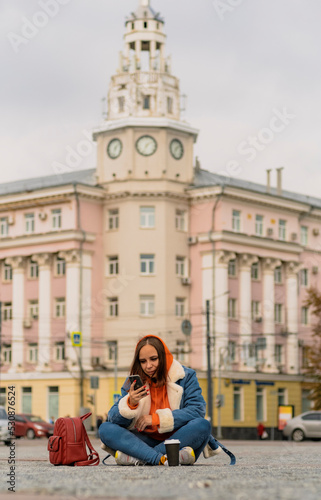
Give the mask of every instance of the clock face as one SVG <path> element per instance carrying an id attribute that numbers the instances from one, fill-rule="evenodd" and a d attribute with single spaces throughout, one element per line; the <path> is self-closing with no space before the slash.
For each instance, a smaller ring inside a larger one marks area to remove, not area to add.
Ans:
<path id="1" fill-rule="evenodd" d="M 181 141 L 177 139 L 173 139 L 170 144 L 170 150 L 172 157 L 178 160 L 182 158 L 184 153 L 184 149 L 183 145 Z"/>
<path id="2" fill-rule="evenodd" d="M 153 137 L 149 136 L 146 135 L 139 138 L 136 143 L 136 148 L 139 153 L 144 156 L 149 156 L 153 155 L 156 151 L 157 147 L 157 143 L 155 139 Z"/>
<path id="3" fill-rule="evenodd" d="M 119 157 L 122 151 L 122 143 L 119 138 L 115 138 L 110 141 L 107 147 L 107 151 L 108 155 L 111 159 L 115 159 Z"/>

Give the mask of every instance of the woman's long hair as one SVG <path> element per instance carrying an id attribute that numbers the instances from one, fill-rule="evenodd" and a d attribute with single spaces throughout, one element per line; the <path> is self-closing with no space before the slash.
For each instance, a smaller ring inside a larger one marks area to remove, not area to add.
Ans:
<path id="1" fill-rule="evenodd" d="M 153 346 L 156 350 L 158 354 L 159 362 L 158 368 L 156 373 L 156 377 L 157 385 L 160 386 L 164 385 L 166 382 L 167 375 L 166 360 L 166 356 L 164 347 L 161 341 L 157 337 L 149 336 L 145 337 L 139 341 L 136 347 L 134 358 L 131 368 L 130 373 L 132 375 L 139 374 L 144 383 L 148 380 L 148 377 L 143 370 L 140 363 L 139 358 L 140 351 L 145 345 L 149 345 Z"/>

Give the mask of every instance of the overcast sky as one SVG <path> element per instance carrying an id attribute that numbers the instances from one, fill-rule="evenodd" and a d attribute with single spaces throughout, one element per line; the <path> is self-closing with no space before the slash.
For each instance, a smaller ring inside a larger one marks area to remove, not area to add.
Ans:
<path id="1" fill-rule="evenodd" d="M 321 149 L 320 132 L 321 100 L 320 30 L 321 0 L 152 0 L 150 5 L 166 19 L 167 55 L 172 54 L 172 73 L 180 78 L 182 92 L 188 96 L 184 119 L 201 131 L 194 152 L 199 157 L 202 168 L 261 183 L 266 183 L 266 169 L 284 166 L 283 185 L 285 189 L 321 197 Z M 1 54 L 0 104 L 1 116 L 0 144 L 1 156 L 0 183 L 54 173 L 57 163 L 66 165 L 67 150 L 76 149 L 80 142 L 89 138 L 93 128 L 101 123 L 104 109 L 102 98 L 106 97 L 110 78 L 117 70 L 119 52 L 123 46 L 124 22 L 126 15 L 137 8 L 138 0 L 0 0 Z M 74 168 L 95 168 L 95 146 L 87 142 L 88 148 Z M 46 17 L 44 5 L 51 3 L 57 6 L 54 17 Z M 273 171 L 271 183 L 276 184 L 276 175 Z"/>

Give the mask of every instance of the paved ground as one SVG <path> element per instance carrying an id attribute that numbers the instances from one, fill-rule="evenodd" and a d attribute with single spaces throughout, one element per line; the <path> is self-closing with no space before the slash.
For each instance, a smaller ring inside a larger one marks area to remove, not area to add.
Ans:
<path id="1" fill-rule="evenodd" d="M 228 456 L 222 453 L 217 457 L 206 460 L 202 458 L 193 467 L 117 467 L 112 456 L 108 461 L 107 467 L 101 464 L 97 467 L 55 467 L 49 463 L 45 439 L 30 441 L 21 438 L 16 447 L 16 492 L 14 496 L 7 489 L 7 482 L 9 449 L 0 443 L 0 499 L 30 500 L 34 498 L 38 500 L 59 498 L 65 500 L 86 499 L 136 499 L 140 498 L 158 500 L 165 498 L 181 500 L 299 500 L 319 500 L 321 496 L 321 442 L 294 443 L 290 442 L 273 442 L 223 441 L 237 456 L 237 465 L 229 466 Z M 100 452 L 101 459 L 106 455 L 99 447 L 99 441 L 93 438 L 92 443 L 95 449 Z"/>

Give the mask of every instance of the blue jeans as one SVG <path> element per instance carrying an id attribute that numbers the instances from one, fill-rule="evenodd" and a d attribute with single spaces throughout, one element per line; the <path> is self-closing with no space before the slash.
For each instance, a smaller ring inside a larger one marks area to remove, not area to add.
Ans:
<path id="1" fill-rule="evenodd" d="M 101 441 L 110 448 L 114 450 L 118 450 L 149 464 L 158 465 L 162 456 L 166 454 L 165 445 L 163 441 L 159 441 L 152 438 L 145 433 L 134 430 L 129 430 L 111 422 L 104 422 L 99 429 L 99 433 Z M 197 460 L 208 442 L 211 434 L 211 425 L 205 418 L 197 418 L 189 422 L 174 432 L 170 439 L 180 439 L 180 448 L 188 446 L 192 447 L 195 453 L 195 459 Z"/>

